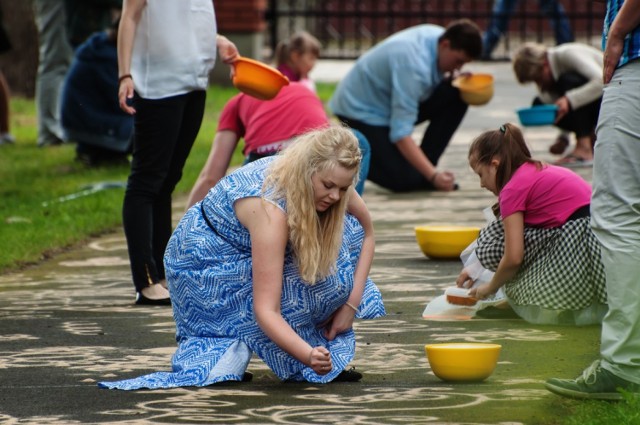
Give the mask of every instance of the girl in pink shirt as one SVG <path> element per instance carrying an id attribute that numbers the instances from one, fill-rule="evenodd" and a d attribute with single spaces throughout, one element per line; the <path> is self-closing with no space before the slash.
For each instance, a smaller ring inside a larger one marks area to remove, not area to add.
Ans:
<path id="1" fill-rule="evenodd" d="M 585 325 L 600 323 L 607 310 L 604 272 L 600 257 L 600 247 L 591 230 L 589 209 L 591 186 L 571 170 L 543 163 L 532 158 L 521 131 L 514 124 L 505 124 L 498 130 L 485 132 L 473 141 L 468 154 L 470 166 L 479 177 L 481 186 L 499 197 L 494 209 L 498 219 L 482 230 L 478 239 L 476 253 L 482 265 L 495 273 L 490 282 L 471 288 L 470 295 L 482 299 L 503 288 L 510 305 L 519 316 L 530 322 L 541 324 Z M 469 287 L 473 283 L 464 269 L 456 281 L 458 286 Z"/>
<path id="2" fill-rule="evenodd" d="M 305 31 L 298 31 L 285 40 L 279 42 L 276 47 L 275 60 L 277 69 L 281 72 L 292 82 L 300 82 L 315 93 L 316 89 L 314 81 L 310 79 L 309 74 L 316 63 L 321 51 L 321 44 L 316 37 Z"/>

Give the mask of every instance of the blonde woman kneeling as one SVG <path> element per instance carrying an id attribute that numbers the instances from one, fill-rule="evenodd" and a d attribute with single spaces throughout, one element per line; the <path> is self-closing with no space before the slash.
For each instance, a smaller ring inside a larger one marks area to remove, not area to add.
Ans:
<path id="1" fill-rule="evenodd" d="M 165 264 L 176 324 L 178 348 L 173 357 L 173 372 L 160 372 L 129 380 L 98 384 L 108 388 L 128 389 L 210 385 L 217 382 L 242 380 L 252 354 L 257 354 L 280 379 L 324 383 L 336 380 L 358 380 L 362 375 L 344 369 L 355 355 L 355 337 L 352 327 L 354 317 L 375 318 L 385 314 L 380 292 L 368 278 L 374 250 L 373 227 L 365 204 L 354 190 L 361 158 L 357 139 L 349 129 L 332 127 L 305 134 L 279 155 L 255 161 L 224 177 L 203 200 L 188 210 L 171 237 L 165 256 Z"/>

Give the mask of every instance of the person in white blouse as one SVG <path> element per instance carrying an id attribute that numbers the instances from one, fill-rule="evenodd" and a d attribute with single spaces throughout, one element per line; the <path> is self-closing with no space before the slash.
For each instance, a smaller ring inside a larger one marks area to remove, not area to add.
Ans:
<path id="1" fill-rule="evenodd" d="M 215 63 L 216 51 L 223 62 L 229 64 L 239 56 L 236 46 L 223 36 L 218 35 L 214 8 L 211 0 L 124 0 L 118 35 L 119 103 L 124 112 L 134 115 L 133 154 L 123 207 L 123 222 L 130 258 L 133 281 L 137 293 L 136 304 L 170 305 L 170 300 L 164 275 L 163 254 L 172 232 L 171 213 L 171 195 L 182 174 L 182 170 L 199 130 L 204 112 L 208 76 Z"/>
<path id="2" fill-rule="evenodd" d="M 549 47 L 536 43 L 526 43 L 516 51 L 513 61 L 513 67 L 516 77 L 521 84 L 532 82 L 536 83 L 539 93 L 533 104 L 554 104 L 558 106 L 555 125 L 565 132 L 575 133 L 576 147 L 568 154 L 556 162 L 556 164 L 569 167 L 584 166 L 591 166 L 593 161 L 593 145 L 595 141 L 595 129 L 598 118 L 603 92 L 602 74 L 603 54 L 600 50 L 585 44 L 577 43 L 567 43 L 554 47 Z M 566 137 L 564 142 L 561 135 L 550 148 L 551 153 L 563 153 L 569 143 Z"/>

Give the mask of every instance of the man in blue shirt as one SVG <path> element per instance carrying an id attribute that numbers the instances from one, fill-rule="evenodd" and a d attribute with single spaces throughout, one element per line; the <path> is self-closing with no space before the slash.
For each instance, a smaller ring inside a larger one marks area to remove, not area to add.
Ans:
<path id="1" fill-rule="evenodd" d="M 371 144 L 371 159 L 368 179 L 392 191 L 435 190 L 450 191 L 455 188 L 454 175 L 448 171 L 437 172 L 436 167 L 438 161 L 469 107 L 461 99 L 458 89 L 451 86 L 451 74 L 468 62 L 480 56 L 482 49 L 481 32 L 475 24 L 468 20 L 460 20 L 452 23 L 446 28 L 428 24 L 412 27 L 392 35 L 360 57 L 353 68 L 339 84 L 329 104 L 334 114 L 347 125 L 362 132 Z M 415 125 L 430 120 L 419 147 L 411 137 Z"/>
<path id="2" fill-rule="evenodd" d="M 600 358 L 585 369 L 581 376 L 573 380 L 551 378 L 546 383 L 547 389 L 562 396 L 585 399 L 620 400 L 624 397 L 619 389 L 640 394 L 640 264 L 638 260 L 640 256 L 640 189 L 638 185 L 640 178 L 640 62 L 640 0 L 608 0 L 603 36 L 604 54 L 603 80 L 605 85 L 597 128 L 597 139 L 594 152 L 593 189 L 591 203 L 593 230 L 601 245 L 602 261 L 605 269 L 608 312 L 602 323 L 600 351 Z"/>

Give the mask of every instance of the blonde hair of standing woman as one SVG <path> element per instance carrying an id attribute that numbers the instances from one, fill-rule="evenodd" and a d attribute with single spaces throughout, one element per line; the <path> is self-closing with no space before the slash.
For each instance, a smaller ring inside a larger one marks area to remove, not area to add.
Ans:
<path id="1" fill-rule="evenodd" d="M 343 240 L 343 226 L 348 200 L 354 188 L 349 189 L 340 200 L 323 212 L 317 212 L 314 200 L 314 192 L 311 178 L 315 173 L 334 169 L 339 166 L 354 172 L 354 181 L 352 187 L 356 182 L 362 157 L 356 137 L 349 129 L 337 126 L 311 131 L 300 136 L 274 160 L 269 169 L 263 187 L 263 191 L 273 188 L 276 199 L 281 198 L 286 199 L 287 220 L 289 231 L 289 238 L 301 276 L 306 281 L 312 284 L 334 272 L 336 260 Z"/>

